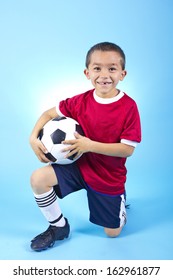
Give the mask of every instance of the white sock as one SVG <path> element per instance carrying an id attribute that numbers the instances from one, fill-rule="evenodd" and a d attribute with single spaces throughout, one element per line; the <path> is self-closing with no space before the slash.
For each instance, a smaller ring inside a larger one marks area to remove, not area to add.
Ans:
<path id="1" fill-rule="evenodd" d="M 65 224 L 65 220 L 61 212 L 61 210 L 57 202 L 57 197 L 55 192 L 54 189 L 51 189 L 51 190 L 43 194 L 34 194 L 35 199 L 40 209 L 44 216 L 50 224 L 54 226 L 63 227 Z"/>

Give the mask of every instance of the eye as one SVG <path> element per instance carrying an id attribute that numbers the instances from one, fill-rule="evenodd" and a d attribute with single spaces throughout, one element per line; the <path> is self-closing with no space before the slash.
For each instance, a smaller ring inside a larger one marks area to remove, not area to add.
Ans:
<path id="1" fill-rule="evenodd" d="M 109 69 L 110 72 L 115 72 L 116 70 L 116 68 L 114 67 L 112 67 L 110 68 Z"/>
<path id="2" fill-rule="evenodd" d="M 98 72 L 99 70 L 100 72 L 100 67 L 96 67 L 98 66 L 94 67 L 94 71 Z"/>

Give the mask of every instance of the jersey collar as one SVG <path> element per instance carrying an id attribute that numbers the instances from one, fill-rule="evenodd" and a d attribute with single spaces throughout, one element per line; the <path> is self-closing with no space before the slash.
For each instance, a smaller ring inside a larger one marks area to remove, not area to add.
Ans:
<path id="1" fill-rule="evenodd" d="M 110 98 L 102 98 L 96 95 L 96 93 L 94 89 L 93 96 L 94 98 L 97 103 L 104 104 L 110 104 L 119 100 L 124 96 L 124 92 L 120 91 L 119 94 L 114 97 Z"/>

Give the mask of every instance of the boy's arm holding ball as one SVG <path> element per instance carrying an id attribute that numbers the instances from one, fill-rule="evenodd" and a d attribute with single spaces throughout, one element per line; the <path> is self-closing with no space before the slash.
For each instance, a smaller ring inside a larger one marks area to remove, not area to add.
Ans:
<path id="1" fill-rule="evenodd" d="M 50 161 L 46 158 L 46 157 L 44 153 L 47 153 L 47 151 L 45 147 L 42 143 L 38 138 L 39 133 L 40 131 L 47 122 L 52 119 L 58 117 L 58 115 L 56 111 L 56 107 L 54 107 L 44 112 L 37 121 L 34 127 L 30 136 L 30 144 L 33 150 L 38 158 L 41 162 L 45 162 L 46 163 Z"/>
<path id="2" fill-rule="evenodd" d="M 76 153 L 79 155 L 87 152 L 91 152 L 110 156 L 121 157 L 128 157 L 132 155 L 135 148 L 132 146 L 126 144 L 120 143 L 105 143 L 97 142 L 83 136 L 82 136 L 76 132 L 75 135 L 76 139 L 63 141 L 64 144 L 70 144 L 70 146 L 65 148 L 63 151 L 69 151 L 67 157 L 69 157 Z"/>

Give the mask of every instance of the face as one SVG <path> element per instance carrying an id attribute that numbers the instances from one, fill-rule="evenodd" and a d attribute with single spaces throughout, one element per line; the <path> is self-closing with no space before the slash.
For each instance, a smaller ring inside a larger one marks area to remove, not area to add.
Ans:
<path id="1" fill-rule="evenodd" d="M 116 96 L 118 92 L 116 88 L 118 82 L 123 80 L 126 74 L 126 71 L 122 69 L 121 62 L 121 58 L 120 54 L 114 51 L 94 51 L 92 55 L 91 56 L 90 63 L 88 67 L 84 72 L 86 76 L 91 82 L 95 88 L 96 92 L 96 93 L 99 97 L 106 98 L 110 98 Z"/>

